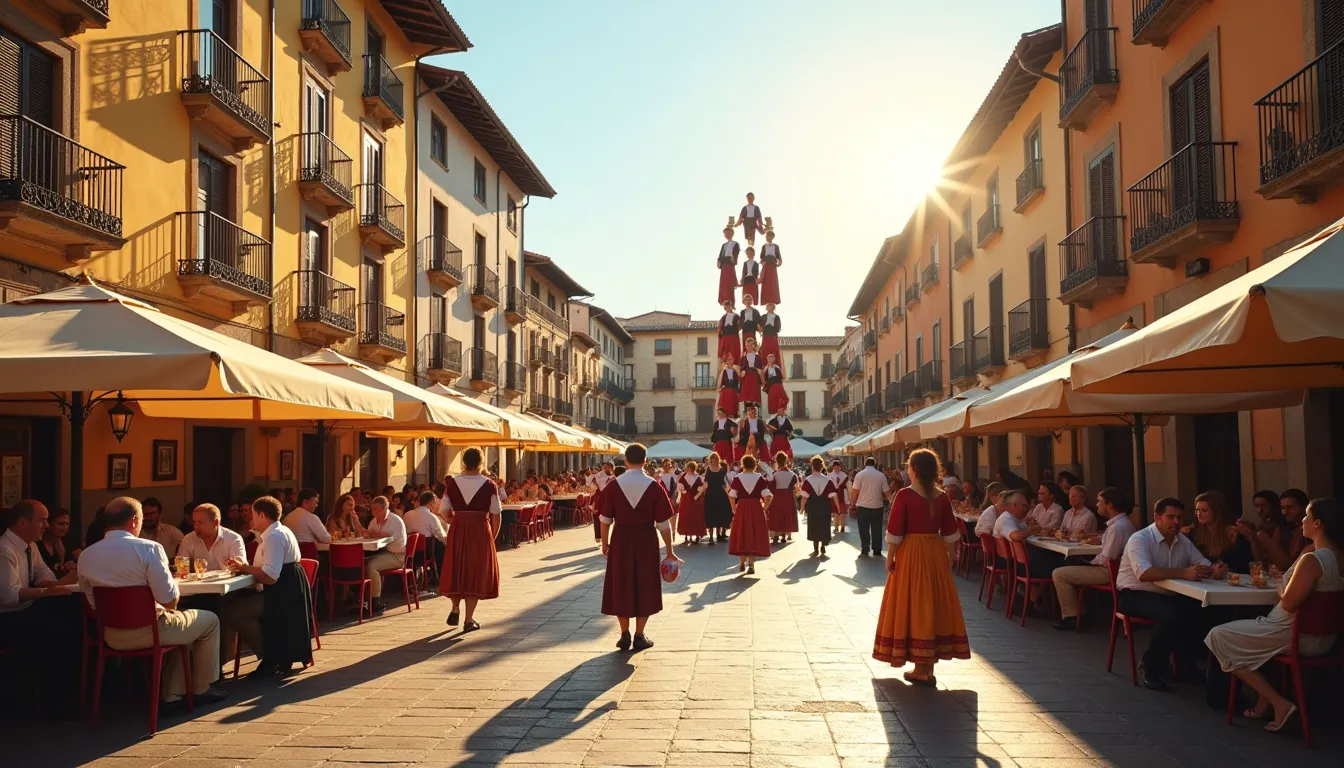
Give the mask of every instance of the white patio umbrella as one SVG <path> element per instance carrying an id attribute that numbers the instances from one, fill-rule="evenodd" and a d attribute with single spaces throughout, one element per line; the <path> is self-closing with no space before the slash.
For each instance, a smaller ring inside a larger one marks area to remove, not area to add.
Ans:
<path id="1" fill-rule="evenodd" d="M 677 460 L 703 460 L 710 450 L 684 439 L 673 439 L 659 442 L 649 447 L 647 455 L 650 460 L 672 459 Z"/>

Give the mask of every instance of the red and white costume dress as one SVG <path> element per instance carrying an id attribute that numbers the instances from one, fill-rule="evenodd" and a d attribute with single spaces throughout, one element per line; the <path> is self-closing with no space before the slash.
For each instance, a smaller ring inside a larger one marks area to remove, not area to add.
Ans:
<path id="1" fill-rule="evenodd" d="M 743 351 L 747 346 L 747 340 L 757 341 L 757 335 L 762 317 L 762 313 L 753 306 L 751 307 L 745 307 L 738 313 L 741 327 L 741 337 Z M 762 352 L 762 359 L 765 359 Z"/>
<path id="2" fill-rule="evenodd" d="M 842 471 L 832 471 L 826 475 L 831 481 L 836 495 L 832 498 L 833 514 L 843 515 L 847 509 L 847 499 L 848 495 L 847 491 L 848 479 L 846 474 Z"/>
<path id="3" fill-rule="evenodd" d="M 740 402 L 744 404 L 755 404 L 760 405 L 762 401 L 762 370 L 765 364 L 765 360 L 759 353 L 749 352 L 741 356 L 738 367 L 741 371 L 742 386 L 739 395 Z"/>
<path id="4" fill-rule="evenodd" d="M 451 520 L 445 542 L 445 553 L 440 576 L 439 593 L 454 599 L 473 598 L 487 600 L 497 598 L 499 594 L 500 574 L 490 517 L 499 519 L 501 512 L 499 493 L 495 483 L 483 475 L 459 474 L 448 480 L 445 496 L 449 501 Z"/>
<path id="5" fill-rule="evenodd" d="M 737 501 L 729 539 L 729 554 L 733 556 L 747 555 L 759 557 L 770 556 L 770 548 L 766 507 L 771 502 L 772 492 L 766 478 L 756 472 L 742 472 L 735 477 L 729 487 L 729 495 Z"/>
<path id="6" fill-rule="evenodd" d="M 744 417 L 738 423 L 737 440 L 735 446 L 734 461 L 740 461 L 742 457 L 750 453 L 758 458 L 763 458 L 763 453 L 768 450 L 767 441 L 768 437 L 764 421 L 758 418 L 754 419 Z M 754 448 L 750 445 L 754 436 Z"/>
<path id="7" fill-rule="evenodd" d="M 771 460 L 778 452 L 783 452 L 792 459 L 794 455 L 790 442 L 794 429 L 790 419 L 786 416 L 782 417 L 776 415 L 767 424 L 767 430 L 772 432 L 770 447 L 770 454 Z"/>
<path id="8" fill-rule="evenodd" d="M 676 495 L 678 487 L 677 480 L 677 476 L 675 472 L 670 474 L 665 472 L 658 475 L 658 481 L 662 486 L 673 506 L 675 514 L 676 502 Z"/>
<path id="9" fill-rule="evenodd" d="M 730 463 L 734 460 L 734 436 L 733 431 L 737 424 L 731 419 L 724 418 L 715 420 L 711 436 L 714 452 L 726 463 Z"/>
<path id="10" fill-rule="evenodd" d="M 745 236 L 749 245 L 754 243 L 755 235 L 759 232 L 764 233 L 763 216 L 760 207 L 751 202 L 742 207 L 739 216 L 739 221 L 743 226 Z"/>
<path id="11" fill-rule="evenodd" d="M 730 311 L 721 316 L 719 323 L 719 338 L 717 354 L 717 359 L 722 360 L 726 357 L 735 361 L 741 356 L 741 343 L 740 339 L 741 323 L 740 316 L 735 312 Z"/>
<path id="12" fill-rule="evenodd" d="M 741 281 L 744 304 L 746 296 L 751 296 L 754 302 L 759 302 L 760 294 L 759 288 L 760 278 L 760 263 L 748 255 L 748 259 L 742 264 L 742 276 Z"/>
<path id="13" fill-rule="evenodd" d="M 761 264 L 760 291 L 759 300 L 761 304 L 773 303 L 777 304 L 781 303 L 777 271 L 780 261 L 781 255 L 778 244 L 773 243 L 767 243 L 762 246 L 759 256 Z"/>
<path id="14" fill-rule="evenodd" d="M 602 495 L 602 492 L 605 487 L 614 477 L 604 471 L 600 471 L 590 476 L 587 480 L 587 485 L 593 489 L 592 495 L 590 503 L 595 511 L 598 507 L 598 502 Z M 600 525 L 600 521 L 595 513 L 593 519 L 595 534 L 595 540 L 600 541 L 601 534 Z"/>
<path id="15" fill-rule="evenodd" d="M 703 500 L 694 498 L 705 485 L 705 479 L 697 474 L 686 472 L 677 481 L 681 494 L 678 506 L 677 529 L 676 533 L 683 536 L 700 537 L 708 535 L 706 524 Z"/>
<path id="16" fill-rule="evenodd" d="M 761 342 L 759 348 L 760 353 L 768 359 L 768 355 L 773 354 L 777 362 L 782 364 L 783 358 L 780 352 L 778 338 L 781 328 L 781 321 L 779 315 L 773 312 L 762 313 L 758 323 L 761 334 Z"/>
<path id="17" fill-rule="evenodd" d="M 664 488 L 642 471 L 632 470 L 614 479 L 603 493 L 599 509 L 600 521 L 609 524 L 614 523 L 608 550 L 601 611 L 606 615 L 629 618 L 650 616 L 662 610 L 659 530 L 669 530 L 673 509 Z"/>
<path id="18" fill-rule="evenodd" d="M 717 263 L 720 273 L 718 300 L 718 304 L 722 305 L 726 301 L 736 302 L 736 288 L 738 283 L 736 269 L 740 252 L 740 245 L 734 241 L 730 240 L 723 243 L 717 258 Z"/>
<path id="19" fill-rule="evenodd" d="M 736 417 L 738 413 L 740 394 L 741 380 L 733 367 L 725 367 L 720 372 L 718 384 L 719 394 L 717 407 L 723 409 L 728 416 Z M 725 455 L 720 458 L 727 458 Z"/>
<path id="20" fill-rule="evenodd" d="M 790 534 L 799 530 L 797 501 L 795 495 L 795 488 L 798 482 L 798 477 L 793 471 L 785 469 L 775 469 L 769 481 L 773 494 L 768 511 L 768 528 L 772 535 Z"/>
<path id="21" fill-rule="evenodd" d="M 784 376 L 782 366 L 777 363 L 772 365 L 767 365 L 764 370 L 764 377 L 767 409 L 772 413 L 788 406 L 790 400 L 784 386 Z"/>

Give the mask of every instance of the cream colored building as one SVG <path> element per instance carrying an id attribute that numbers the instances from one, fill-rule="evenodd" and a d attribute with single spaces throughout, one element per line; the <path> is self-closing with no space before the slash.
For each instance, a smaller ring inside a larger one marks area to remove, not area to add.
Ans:
<path id="1" fill-rule="evenodd" d="M 633 414 L 630 405 L 633 398 L 633 381 L 627 353 L 634 339 L 617 319 L 601 307 L 580 301 L 571 301 L 568 306 L 573 351 L 571 355 L 571 370 L 582 366 L 577 383 L 574 423 L 592 431 L 619 436 L 632 435 Z"/>
<path id="2" fill-rule="evenodd" d="M 826 435 L 832 439 L 844 434 L 859 434 L 865 431 L 866 421 L 863 411 L 865 394 L 864 357 L 862 345 L 863 326 L 847 326 L 844 335 L 835 346 L 836 363 L 827 382 L 827 395 L 831 416 Z"/>

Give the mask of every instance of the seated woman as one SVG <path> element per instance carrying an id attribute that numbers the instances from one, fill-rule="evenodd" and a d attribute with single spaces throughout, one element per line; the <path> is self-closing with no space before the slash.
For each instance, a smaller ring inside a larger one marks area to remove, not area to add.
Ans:
<path id="1" fill-rule="evenodd" d="M 38 549 L 43 561 L 59 580 L 74 569 L 78 551 L 70 549 L 67 544 L 71 523 L 70 512 L 62 508 L 50 513 L 48 528 L 38 543 Z"/>
<path id="2" fill-rule="evenodd" d="M 1225 671 L 1235 676 L 1257 692 L 1259 699 L 1253 708 L 1244 712 L 1243 716 L 1255 720 L 1271 720 L 1264 730 L 1274 732 L 1281 731 L 1299 707 L 1276 691 L 1259 670 L 1270 658 L 1289 651 L 1295 614 L 1313 591 L 1344 591 L 1344 557 L 1340 547 L 1344 540 L 1344 511 L 1335 499 L 1317 499 L 1309 503 L 1302 524 L 1303 535 L 1314 545 L 1314 550 L 1303 555 L 1281 578 L 1279 588 L 1280 601 L 1267 616 L 1235 621 L 1215 627 L 1206 636 L 1205 643 Z M 1298 650 L 1304 656 L 1322 655 L 1333 647 L 1338 637 L 1300 634 Z"/>
<path id="3" fill-rule="evenodd" d="M 1215 489 L 1195 496 L 1195 523 L 1186 534 L 1203 555 L 1213 563 L 1224 562 L 1231 573 L 1248 573 L 1253 554 L 1250 541 L 1239 534 L 1230 507 L 1223 494 Z"/>
<path id="4" fill-rule="evenodd" d="M 326 525 L 328 530 L 336 539 L 338 532 L 344 538 L 356 538 L 366 536 L 366 530 L 357 517 L 355 501 L 351 494 L 342 494 L 336 501 L 332 514 L 327 518 Z"/>

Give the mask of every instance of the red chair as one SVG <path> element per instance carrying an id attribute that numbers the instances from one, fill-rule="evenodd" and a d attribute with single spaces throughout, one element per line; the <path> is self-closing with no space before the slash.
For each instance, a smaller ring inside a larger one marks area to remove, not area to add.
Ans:
<path id="1" fill-rule="evenodd" d="M 1302 656 L 1299 651 L 1299 641 L 1301 632 L 1312 635 L 1333 635 L 1344 634 L 1344 592 L 1329 592 L 1313 591 L 1294 615 L 1289 652 L 1273 657 L 1270 662 L 1286 665 L 1285 678 L 1290 674 L 1297 702 L 1304 739 L 1308 748 L 1313 747 L 1308 717 L 1307 695 L 1302 675 L 1302 667 L 1314 668 L 1344 666 L 1344 645 L 1336 643 L 1332 653 L 1321 656 Z M 1228 725 L 1232 724 L 1236 706 L 1239 679 L 1233 675 L 1230 681 L 1227 714 Z"/>
<path id="2" fill-rule="evenodd" d="M 365 590 L 371 588 L 371 580 L 364 575 L 364 552 L 362 543 L 342 543 L 333 541 L 328 552 L 329 585 L 328 594 L 328 612 L 329 620 L 334 617 L 336 587 L 341 586 L 358 587 L 359 609 L 359 617 L 357 623 L 361 624 L 365 609 Z M 370 605 L 369 610 L 372 618 L 372 610 Z"/>
<path id="3" fill-rule="evenodd" d="M 962 530 L 962 538 L 958 541 L 959 561 L 963 577 L 969 580 L 971 571 L 973 557 L 978 554 L 983 558 L 984 551 L 981 543 L 974 533 L 970 523 L 963 520 L 959 520 Z"/>
<path id="4" fill-rule="evenodd" d="M 520 543 L 525 536 L 528 541 L 535 541 L 537 528 L 535 519 L 536 505 L 521 508 L 518 512 L 518 516 L 513 525 L 513 538 L 516 543 Z"/>
<path id="5" fill-rule="evenodd" d="M 1025 542 L 1009 539 L 1008 543 L 1012 556 L 1011 567 L 1013 580 L 1009 590 L 1006 616 L 1011 617 L 1017 591 L 1017 586 L 1022 585 L 1024 589 L 1021 617 L 1021 626 L 1025 626 L 1028 608 L 1031 602 L 1033 585 L 1043 585 L 1053 591 L 1053 580 L 1049 577 L 1034 577 L 1030 575 L 1029 562 Z"/>
<path id="6" fill-rule="evenodd" d="M 539 533 L 539 537 L 544 536 L 549 537 L 554 535 L 554 503 L 547 501 L 537 505 L 537 521 Z"/>
<path id="7" fill-rule="evenodd" d="M 313 542 L 299 542 L 300 557 L 304 559 L 319 560 L 317 544 Z"/>
<path id="8" fill-rule="evenodd" d="M 186 689 L 185 698 L 188 711 L 194 711 L 192 690 L 191 655 L 187 647 L 180 645 L 162 645 L 160 641 L 156 603 L 148 586 L 128 587 L 93 587 L 96 620 L 99 640 L 92 702 L 90 710 L 90 726 L 96 726 L 99 717 L 101 692 L 106 659 L 110 657 L 135 658 L 147 658 L 150 663 L 150 691 L 149 731 L 152 736 L 156 731 L 162 670 L 166 655 L 173 651 L 180 651 Z M 106 643 L 105 629 L 141 629 L 147 626 L 151 628 L 153 643 L 149 648 L 126 651 L 113 649 Z"/>
<path id="9" fill-rule="evenodd" d="M 1083 623 L 1083 616 L 1084 608 L 1086 603 L 1085 599 L 1089 593 L 1104 594 L 1111 596 L 1113 610 L 1119 607 L 1114 601 L 1115 595 L 1110 585 L 1089 585 L 1078 585 L 1078 611 L 1075 623 L 1075 632 L 1081 632 Z"/>
<path id="10" fill-rule="evenodd" d="M 259 542 L 254 535 L 253 538 L 245 541 L 245 555 L 248 563 L 252 563 L 255 558 L 255 554 L 259 546 Z"/>
<path id="11" fill-rule="evenodd" d="M 318 571 L 320 563 L 316 558 L 310 558 L 305 555 L 300 560 L 300 564 L 304 571 L 310 587 L 310 602 L 313 637 L 316 642 L 316 649 L 320 651 L 321 647 L 316 609 L 317 601 L 316 595 Z M 300 543 L 301 553 L 304 545 Z M 315 545 L 310 546 L 316 551 Z"/>
<path id="12" fill-rule="evenodd" d="M 1129 616 L 1119 611 L 1118 592 L 1116 585 L 1119 566 L 1118 561 L 1108 561 L 1108 567 L 1113 613 L 1108 645 L 1106 672 L 1111 672 L 1117 637 L 1117 630 L 1122 627 L 1127 638 L 1132 685 L 1138 686 L 1134 636 L 1134 628 L 1141 626 L 1153 626 L 1155 622 L 1139 617 Z"/>
<path id="13" fill-rule="evenodd" d="M 412 599 L 416 608 L 419 608 L 419 590 L 415 575 L 414 560 L 415 552 L 423 535 L 417 532 L 408 534 L 402 563 L 399 567 L 378 571 L 384 579 L 395 576 L 401 580 L 408 613 L 412 611 Z M 416 584 L 416 589 L 412 592 L 411 585 Z"/>
<path id="14" fill-rule="evenodd" d="M 1010 567 L 1012 559 L 1006 539 L 988 534 L 981 535 L 983 549 L 987 552 L 994 551 L 994 557 L 986 556 L 984 569 L 982 571 L 982 593 L 986 583 L 984 578 L 988 577 L 988 594 L 986 600 L 986 608 L 992 611 L 992 600 L 995 588 L 1001 585 L 1006 589 L 1012 584 Z M 1001 559 L 1007 566 L 1001 568 L 998 564 Z"/>
<path id="15" fill-rule="evenodd" d="M 422 590 L 428 590 L 429 584 L 429 576 L 431 568 L 436 579 L 439 575 L 439 563 L 430 555 L 429 544 L 432 538 L 420 535 L 413 557 L 414 566 L 417 572 L 417 580 L 418 588 Z"/>

